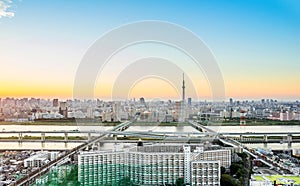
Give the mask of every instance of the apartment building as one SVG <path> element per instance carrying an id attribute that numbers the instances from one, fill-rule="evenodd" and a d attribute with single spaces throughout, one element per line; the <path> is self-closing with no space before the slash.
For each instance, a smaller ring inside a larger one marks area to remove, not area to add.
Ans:
<path id="1" fill-rule="evenodd" d="M 149 146 L 142 146 L 123 149 L 120 151 L 103 151 L 81 152 L 78 157 L 78 180 L 84 185 L 113 185 L 128 182 L 139 185 L 154 185 L 175 184 L 177 179 L 184 179 L 185 183 L 189 183 L 192 185 L 203 185 L 220 186 L 220 167 L 230 165 L 231 161 L 231 157 L 230 150 L 225 149 L 213 150 L 206 150 L 203 146 L 189 145 L 151 145 Z"/>

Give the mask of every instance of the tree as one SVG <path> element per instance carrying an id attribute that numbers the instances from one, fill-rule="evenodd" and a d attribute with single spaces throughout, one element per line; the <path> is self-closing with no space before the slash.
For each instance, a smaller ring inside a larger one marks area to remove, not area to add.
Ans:
<path id="1" fill-rule="evenodd" d="M 238 153 L 238 157 L 239 155 L 243 160 L 244 162 L 248 156 L 247 153 L 243 152 L 244 153 Z"/>
<path id="2" fill-rule="evenodd" d="M 230 174 L 232 175 L 236 174 L 238 170 L 243 168 L 243 165 L 242 165 L 238 163 L 232 163 L 230 167 Z"/>
<path id="3" fill-rule="evenodd" d="M 236 179 L 233 179 L 230 175 L 226 174 L 222 174 L 221 177 L 221 181 L 220 179 L 221 186 L 238 186 L 238 183 L 234 180 Z"/>
<path id="4" fill-rule="evenodd" d="M 129 177 L 124 177 L 124 178 L 120 180 L 117 184 L 117 185 L 122 186 L 132 186 L 133 185 Z"/>
<path id="5" fill-rule="evenodd" d="M 221 174 L 225 174 L 226 170 L 226 168 L 222 166 L 221 167 Z"/>
<path id="6" fill-rule="evenodd" d="M 243 169 L 239 169 L 236 174 L 237 178 L 239 178 L 243 177 L 247 174 L 247 170 L 246 172 L 245 168 L 241 168 Z"/>
<path id="7" fill-rule="evenodd" d="M 180 178 L 176 179 L 176 186 L 184 186 L 184 179 L 183 178 Z"/>

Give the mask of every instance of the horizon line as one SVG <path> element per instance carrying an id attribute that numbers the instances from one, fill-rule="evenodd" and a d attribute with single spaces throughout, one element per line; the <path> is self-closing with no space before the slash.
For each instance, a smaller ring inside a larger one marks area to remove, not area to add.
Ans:
<path id="1" fill-rule="evenodd" d="M 179 98 L 176 99 L 172 98 L 160 98 L 156 97 L 150 98 L 141 96 L 141 97 L 136 98 L 136 97 L 128 99 L 115 99 L 115 100 L 97 97 L 91 98 L 73 98 L 67 97 L 69 98 L 55 97 L 48 97 L 28 96 L 30 97 L 22 96 L 7 96 L 3 97 L 0 97 L 0 100 L 9 99 L 14 99 L 18 100 L 25 99 L 29 99 L 27 100 L 33 99 L 52 100 L 57 99 L 62 101 L 66 101 L 71 100 L 71 101 L 76 100 L 81 100 L 79 101 L 86 100 L 97 100 L 109 102 L 116 101 L 128 101 L 132 100 L 133 102 L 134 98 L 137 102 L 140 98 L 144 98 L 145 100 L 149 100 L 145 102 L 154 101 L 170 101 L 168 100 L 175 101 L 183 101 Z M 186 99 L 191 98 L 193 103 L 194 102 L 219 102 L 217 103 L 225 102 L 229 102 L 230 99 L 233 99 L 233 102 L 240 101 L 244 102 L 245 101 L 251 102 L 254 101 L 260 101 L 265 100 L 265 101 L 269 100 L 269 101 L 273 100 L 275 102 L 300 102 L 300 97 L 299 99 L 291 98 L 280 98 L 280 99 L 272 97 L 251 98 L 242 98 L 228 97 L 227 96 L 225 100 L 215 100 L 215 101 L 211 99 L 199 99 L 188 97 Z"/>

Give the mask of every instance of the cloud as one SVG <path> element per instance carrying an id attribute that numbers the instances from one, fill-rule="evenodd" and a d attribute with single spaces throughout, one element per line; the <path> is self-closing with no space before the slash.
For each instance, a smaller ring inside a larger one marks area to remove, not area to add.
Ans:
<path id="1" fill-rule="evenodd" d="M 15 13 L 9 10 L 10 6 L 10 4 L 13 2 L 10 0 L 0 0 L 0 18 L 5 17 L 10 17 L 8 18 L 14 17 L 15 14 L 13 14 Z"/>

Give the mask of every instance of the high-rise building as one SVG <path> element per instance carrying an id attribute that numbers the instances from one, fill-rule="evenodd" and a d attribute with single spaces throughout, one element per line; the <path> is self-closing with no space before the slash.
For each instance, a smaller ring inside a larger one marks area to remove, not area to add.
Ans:
<path id="1" fill-rule="evenodd" d="M 179 121 L 180 122 L 184 122 L 185 118 L 185 110 L 184 106 L 185 106 L 183 101 L 176 101 L 175 104 L 175 117 L 174 115 L 175 120 Z"/>
<path id="2" fill-rule="evenodd" d="M 192 102 L 192 98 L 188 98 L 188 106 L 191 106 Z"/>
<path id="3" fill-rule="evenodd" d="M 59 100 L 57 99 L 53 99 L 53 107 L 58 107 L 59 105 Z"/>
<path id="4" fill-rule="evenodd" d="M 290 121 L 294 119 L 294 113 L 290 111 L 281 111 L 280 113 L 279 120 L 282 121 Z"/>
<path id="5" fill-rule="evenodd" d="M 220 161 L 195 161 L 191 163 L 191 172 L 192 170 L 193 174 L 191 174 L 191 181 L 193 186 L 206 186 L 210 185 L 214 186 L 216 185 L 220 185 Z"/>
<path id="6" fill-rule="evenodd" d="M 144 97 L 141 97 L 140 100 L 140 104 L 145 104 L 145 100 Z"/>
<path id="7" fill-rule="evenodd" d="M 240 124 L 241 126 L 245 126 L 246 124 L 246 118 L 247 112 L 244 110 L 240 109 Z"/>
<path id="8" fill-rule="evenodd" d="M 233 98 L 230 98 L 229 101 L 229 102 L 232 107 L 233 103 Z"/>
<path id="9" fill-rule="evenodd" d="M 63 118 L 67 118 L 68 116 L 68 110 L 67 103 L 65 102 L 60 102 L 59 105 L 59 113 L 63 116 L 65 117 Z"/>
<path id="10" fill-rule="evenodd" d="M 211 150 L 207 149 L 200 145 L 172 145 L 158 145 L 138 146 L 117 151 L 104 151 L 82 152 L 78 155 L 78 181 L 84 185 L 105 185 L 109 184 L 114 185 L 121 185 L 129 182 L 138 185 L 154 185 L 175 184 L 177 179 L 183 178 L 185 183 L 202 186 L 213 185 L 220 186 L 220 166 L 229 167 L 231 162 L 231 151 L 226 149 Z"/>

